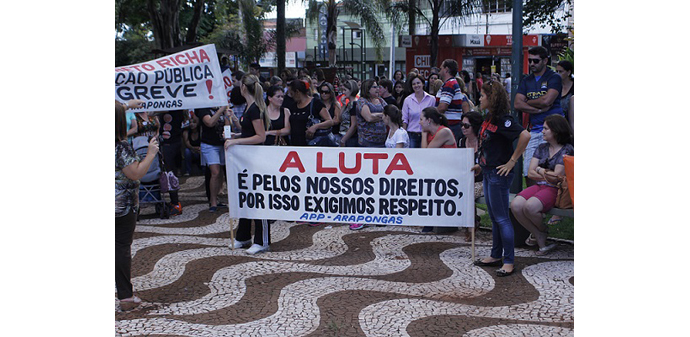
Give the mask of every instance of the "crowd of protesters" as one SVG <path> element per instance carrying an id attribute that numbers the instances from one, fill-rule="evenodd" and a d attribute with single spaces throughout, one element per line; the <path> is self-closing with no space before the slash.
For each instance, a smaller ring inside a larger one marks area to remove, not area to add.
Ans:
<path id="1" fill-rule="evenodd" d="M 128 272 L 131 261 L 129 255 L 138 201 L 134 188 L 138 188 L 137 181 L 153 162 L 152 152 L 157 153 L 160 145 L 166 169 L 181 175 L 204 175 L 210 213 L 227 206 L 219 198 L 225 178 L 224 149 L 237 144 L 311 146 L 395 148 L 470 148 L 474 151 L 475 194 L 485 196 L 493 228 L 493 243 L 490 256 L 476 261 L 479 266 L 501 266 L 496 275 L 507 276 L 514 272 L 514 234 L 509 215 L 512 210 L 519 222 L 532 233 L 526 244 L 538 246 L 540 255 L 548 253 L 554 247 L 546 242 L 547 228 L 541 223 L 542 215 L 554 205 L 556 186 L 546 177 L 550 174 L 563 174 L 563 154 L 573 155 L 574 86 L 572 62 L 560 61 L 554 71 L 547 67 L 548 56 L 543 46 L 529 49 L 530 75 L 519 82 L 513 106 L 523 114 L 522 123 L 510 115 L 510 93 L 512 83 L 508 73 L 503 80 L 499 74 L 470 76 L 467 71 L 460 70 L 455 60 L 447 59 L 425 79 L 415 68 L 407 74 L 397 70 L 391 79 L 377 77 L 363 80 L 348 76 L 328 81 L 320 68 L 312 72 L 302 68 L 295 73 L 288 69 L 266 80 L 257 64 L 252 64 L 248 75 L 239 70 L 232 73 L 232 86 L 228 106 L 157 113 L 127 113 L 126 109 L 138 106 L 140 102 L 116 102 L 116 276 L 118 296 L 123 304 L 138 303 L 139 299 L 133 296 Z M 234 248 L 249 247 L 248 252 L 254 254 L 268 250 L 270 242 L 270 221 L 265 219 L 241 219 Z M 513 176 L 513 169 L 522 155 L 524 165 L 523 170 L 528 188 L 509 205 L 509 189 Z M 144 135 L 151 139 L 146 156 L 143 160 L 132 151 L 131 138 Z M 176 192 L 170 194 L 171 215 L 181 215 L 183 210 Z M 362 229 L 366 224 L 349 224 L 352 230 Z M 231 126 L 232 135 L 224 134 L 224 126 Z M 255 225 L 253 241 L 251 235 L 251 222 Z M 432 227 L 424 227 L 423 232 L 432 232 Z"/>

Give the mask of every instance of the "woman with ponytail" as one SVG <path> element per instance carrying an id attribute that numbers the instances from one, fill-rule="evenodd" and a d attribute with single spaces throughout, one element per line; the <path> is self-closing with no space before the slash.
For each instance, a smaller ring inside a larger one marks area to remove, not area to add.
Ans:
<path id="1" fill-rule="evenodd" d="M 256 145 L 263 144 L 266 136 L 265 131 L 270 125 L 270 119 L 266 111 L 266 105 L 263 99 L 263 90 L 259 80 L 255 75 L 247 74 L 242 77 L 241 84 L 241 90 L 242 96 L 247 100 L 247 109 L 244 113 L 240 122 L 241 128 L 241 134 L 239 138 L 225 140 L 225 149 L 234 145 Z M 255 227 L 255 233 L 253 243 L 247 251 L 250 255 L 269 250 L 270 241 L 270 230 L 268 220 L 254 219 Z M 252 243 L 251 236 L 251 225 L 252 219 L 247 219 L 241 218 L 238 225 L 236 241 L 232 243 L 232 248 L 242 248 Z"/>
<path id="2" fill-rule="evenodd" d="M 492 221 L 492 235 L 493 241 L 490 256 L 485 258 L 476 260 L 474 264 L 480 266 L 503 266 L 496 271 L 498 277 L 508 276 L 514 273 L 514 232 L 509 213 L 509 191 L 514 175 L 513 168 L 525 150 L 530 139 L 530 134 L 509 114 L 510 106 L 508 95 L 504 87 L 498 82 L 488 81 L 481 86 L 480 103 L 480 109 L 489 111 L 479 131 L 480 151 L 479 163 L 472 168 L 475 174 L 483 173 L 484 191 L 488 212 Z M 513 151 L 513 142 L 518 139 L 517 147 Z"/>

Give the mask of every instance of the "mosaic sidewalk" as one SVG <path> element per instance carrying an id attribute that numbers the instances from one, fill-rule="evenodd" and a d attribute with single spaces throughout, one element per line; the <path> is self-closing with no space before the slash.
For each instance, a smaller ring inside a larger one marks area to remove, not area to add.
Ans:
<path id="1" fill-rule="evenodd" d="M 461 231 L 446 235 L 420 234 L 420 227 L 387 226 L 351 231 L 347 225 L 331 224 L 315 227 L 280 221 L 271 226 L 272 245 L 269 252 L 249 256 L 243 249 L 229 250 L 231 220 L 226 212 L 209 213 L 203 186 L 203 177 L 184 178 L 179 197 L 184 207 L 184 215 L 164 220 L 153 215 L 153 207 L 144 208 L 138 222 L 132 249 L 134 290 L 144 303 L 134 311 L 122 312 L 115 300 L 116 336 L 496 336 L 574 336 L 574 254 L 572 245 L 562 244 L 547 257 L 537 257 L 532 249 L 516 248 L 516 274 L 502 278 L 495 277 L 495 267 L 477 267 L 472 264 L 471 247 Z M 476 257 L 488 256 L 491 245 L 491 232 L 478 232 L 476 243 Z"/>

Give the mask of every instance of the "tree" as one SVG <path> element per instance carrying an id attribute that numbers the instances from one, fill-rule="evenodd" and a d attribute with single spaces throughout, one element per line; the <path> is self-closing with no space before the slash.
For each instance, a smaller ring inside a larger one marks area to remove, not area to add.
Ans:
<path id="1" fill-rule="evenodd" d="M 437 64 L 438 46 L 438 37 L 441 26 L 449 19 L 457 17 L 463 17 L 478 13 L 481 10 L 482 0 L 419 0 L 417 1 L 411 0 L 394 3 L 388 10 L 390 12 L 407 13 L 407 19 L 410 25 L 410 35 L 414 34 L 414 27 L 411 26 L 416 23 L 416 17 L 420 18 L 429 26 L 431 31 L 430 62 L 433 66 Z M 399 20 L 405 20 L 404 16 L 398 15 Z M 400 25 L 400 21 L 396 24 Z M 427 13 L 425 9 L 429 10 Z"/>
<path id="2" fill-rule="evenodd" d="M 312 0 L 308 0 L 308 4 L 306 16 L 307 20 L 311 23 L 318 22 L 319 14 L 322 8 L 325 8 L 327 15 L 327 28 L 326 35 L 330 41 L 337 41 L 337 22 L 340 11 L 339 6 L 348 13 L 359 19 L 364 27 L 373 41 L 378 61 L 382 59 L 382 52 L 383 42 L 386 41 L 386 37 L 380 24 L 378 15 L 386 12 L 385 9 L 390 5 L 390 0 L 376 0 L 372 1 L 362 0 L 326 0 L 322 1 Z M 328 43 L 329 57 L 329 66 L 335 67 L 336 63 L 336 43 Z"/>
<path id="3" fill-rule="evenodd" d="M 539 25 L 543 28 L 550 27 L 553 33 L 562 32 L 567 28 L 566 25 L 567 19 L 572 16 L 572 12 L 569 10 L 572 5 L 572 0 L 532 0 L 525 3 L 523 9 L 523 27 L 527 28 Z M 561 8 L 565 8 L 565 14 L 562 18 L 556 15 Z"/>

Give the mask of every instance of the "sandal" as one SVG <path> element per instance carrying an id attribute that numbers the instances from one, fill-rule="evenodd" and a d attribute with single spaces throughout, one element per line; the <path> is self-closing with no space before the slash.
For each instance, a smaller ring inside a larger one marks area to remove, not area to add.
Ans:
<path id="1" fill-rule="evenodd" d="M 535 252 L 535 255 L 539 256 L 543 256 L 546 255 L 557 247 L 557 245 L 556 243 L 552 243 L 552 244 L 547 245 L 544 247 L 539 248 L 539 250 Z"/>
<path id="2" fill-rule="evenodd" d="M 525 244 L 528 246 L 532 247 L 537 245 L 538 244 L 536 238 L 534 238 L 533 234 L 530 234 L 528 238 L 525 240 Z"/>
<path id="3" fill-rule="evenodd" d="M 516 269 L 514 268 L 509 272 L 508 272 L 501 268 L 502 269 L 497 270 L 496 272 L 497 276 L 502 277 L 509 276 L 513 274 L 514 273 Z"/>
<path id="4" fill-rule="evenodd" d="M 478 259 L 474 261 L 473 264 L 477 266 L 500 266 L 503 264 L 502 259 L 497 260 L 492 262 L 483 262 L 482 259 Z"/>

